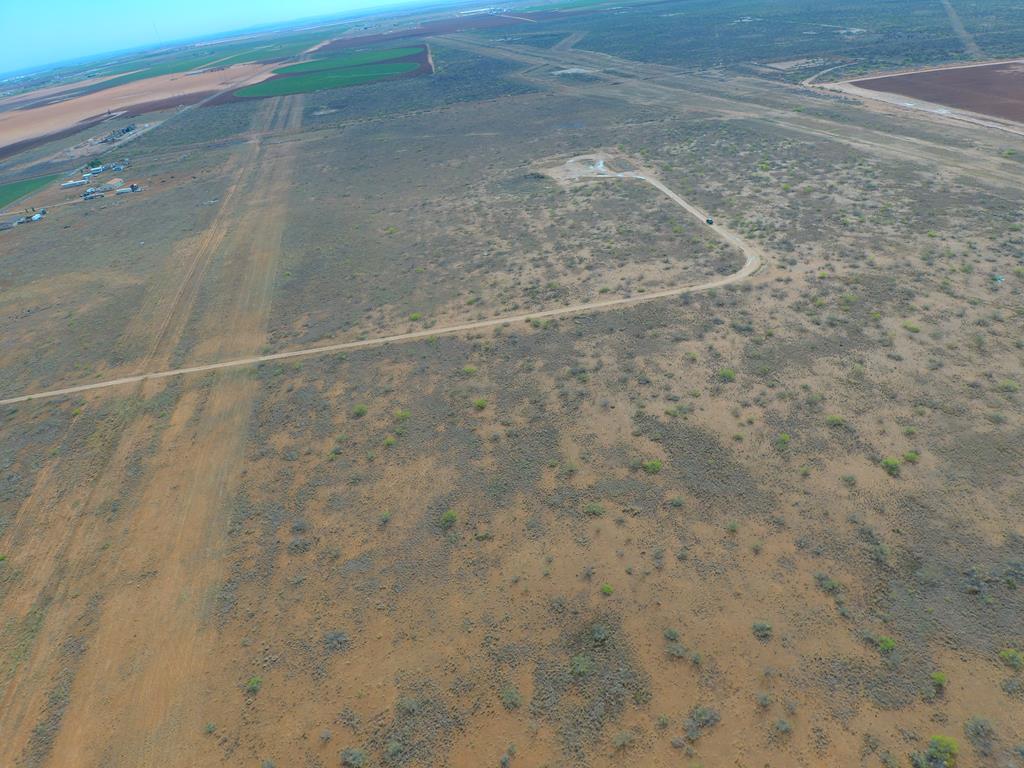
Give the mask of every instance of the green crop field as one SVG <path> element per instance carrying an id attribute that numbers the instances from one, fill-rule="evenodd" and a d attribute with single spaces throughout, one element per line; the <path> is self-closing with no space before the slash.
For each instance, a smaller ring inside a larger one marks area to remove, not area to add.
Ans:
<path id="1" fill-rule="evenodd" d="M 413 71 L 421 65 L 417 62 L 396 62 L 311 72 L 294 76 L 268 80 L 236 91 L 234 95 L 245 98 L 255 98 L 296 94 L 369 83 L 378 80 Z"/>
<path id="2" fill-rule="evenodd" d="M 328 70 L 333 70 L 382 62 L 406 57 L 420 53 L 424 50 L 424 46 L 418 45 L 410 47 L 358 52 L 346 55 L 314 60 L 293 65 L 274 70 L 278 74 L 295 74 Z"/>
<path id="3" fill-rule="evenodd" d="M 316 33 L 284 38 L 275 42 L 252 47 L 235 54 L 218 62 L 218 66 L 226 66 L 235 64 L 286 58 L 295 56 L 320 43 L 343 32 L 348 26 L 340 26 L 321 31 Z"/>
<path id="4" fill-rule="evenodd" d="M 235 95 L 246 98 L 264 97 L 297 94 L 367 83 L 416 70 L 419 66 L 418 62 L 395 62 L 312 72 L 295 76 L 268 80 L 236 91 Z"/>
<path id="5" fill-rule="evenodd" d="M 45 176 L 22 180 L 10 183 L 4 185 L 0 185 L 0 210 L 14 202 L 40 189 L 59 178 L 59 174 Z"/>
<path id="6" fill-rule="evenodd" d="M 89 91 L 103 90 L 128 83 L 159 76 L 190 71 L 213 65 L 224 67 L 237 64 L 287 58 L 295 56 L 333 36 L 340 34 L 347 27 L 342 26 L 323 29 L 318 32 L 287 36 L 274 40 L 264 39 L 193 48 L 157 58 L 149 57 L 127 61 L 100 71 L 98 75 L 119 75 L 93 85 Z"/>

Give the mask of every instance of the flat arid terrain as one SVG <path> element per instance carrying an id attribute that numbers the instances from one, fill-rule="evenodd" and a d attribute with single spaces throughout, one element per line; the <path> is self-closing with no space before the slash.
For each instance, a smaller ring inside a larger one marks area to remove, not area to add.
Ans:
<path id="1" fill-rule="evenodd" d="M 266 768 L 862 766 L 866 768 L 1008 768 L 1024 765 L 1024 126 L 1008 104 L 1024 87 L 1024 67 L 1007 63 L 1024 54 L 1024 22 L 1014 4 L 869 0 L 826 13 L 791 0 L 668 3 L 582 4 L 378 16 L 113 60 L 5 86 L 0 139 L 0 228 L 0 766 L 111 768 L 219 766 Z M 998 125 L 901 105 L 903 96 L 998 119 Z M 838 87 L 849 82 L 901 95 L 883 102 Z M 31 113 L 74 116 L 70 123 L 35 121 Z"/>

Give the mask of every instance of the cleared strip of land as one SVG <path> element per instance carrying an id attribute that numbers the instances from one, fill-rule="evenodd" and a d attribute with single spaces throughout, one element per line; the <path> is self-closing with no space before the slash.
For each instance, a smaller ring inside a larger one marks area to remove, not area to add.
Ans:
<path id="1" fill-rule="evenodd" d="M 538 319 L 547 319 L 585 313 L 603 311 L 726 286 L 746 279 L 758 271 L 766 260 L 764 252 L 735 233 L 718 224 L 713 229 L 724 241 L 740 250 L 745 260 L 741 268 L 735 272 L 703 283 L 675 287 L 638 295 L 589 302 L 528 313 L 504 316 L 446 326 L 359 340 L 153 372 L 0 399 L 0 405 L 11 405 L 33 400 L 64 396 L 147 381 L 255 365 L 268 362 L 354 350 L 478 330 Z M 709 216 L 706 212 L 688 202 L 654 177 L 633 172 L 613 173 L 605 170 L 602 155 L 584 155 L 567 161 L 565 177 L 570 179 L 599 178 L 633 179 L 651 184 L 687 212 L 703 223 Z"/>
<path id="2" fill-rule="evenodd" d="M 973 58 L 982 58 L 983 53 L 974 38 L 964 25 L 959 15 L 950 0 L 942 0 L 945 9 L 950 20 L 951 25 L 954 31 L 964 44 L 966 52 Z"/>

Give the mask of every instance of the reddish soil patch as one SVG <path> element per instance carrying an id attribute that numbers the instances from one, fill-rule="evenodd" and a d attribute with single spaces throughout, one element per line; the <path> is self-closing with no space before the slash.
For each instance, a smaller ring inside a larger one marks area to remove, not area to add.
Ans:
<path id="1" fill-rule="evenodd" d="M 1024 62 L 1017 61 L 974 66 L 940 69 L 853 81 L 853 85 L 869 90 L 887 92 L 1000 118 L 1024 122 Z"/>

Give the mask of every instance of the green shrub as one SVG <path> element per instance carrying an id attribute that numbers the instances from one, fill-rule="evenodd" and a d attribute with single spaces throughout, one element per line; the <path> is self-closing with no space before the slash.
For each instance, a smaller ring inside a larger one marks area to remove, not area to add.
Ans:
<path id="1" fill-rule="evenodd" d="M 448 509 L 439 517 L 439 523 L 443 530 L 447 530 L 453 527 L 457 521 L 457 515 L 454 510 Z"/>
<path id="2" fill-rule="evenodd" d="M 903 460 L 904 462 L 913 464 L 918 462 L 920 455 L 917 451 L 911 450 L 905 452 L 903 456 Z"/>
<path id="3" fill-rule="evenodd" d="M 959 749 L 958 744 L 954 738 L 939 735 L 931 738 L 927 752 L 923 753 L 915 753 L 911 755 L 911 762 L 914 768 L 955 768 Z"/>
<path id="4" fill-rule="evenodd" d="M 841 590 L 841 584 L 824 573 L 818 573 L 815 577 L 817 585 L 822 591 L 832 595 L 838 594 Z"/>
<path id="5" fill-rule="evenodd" d="M 596 502 L 590 502 L 584 506 L 584 512 L 589 516 L 594 517 L 598 517 L 604 514 L 605 510 L 601 504 Z"/>
<path id="6" fill-rule="evenodd" d="M 900 459 L 893 457 L 887 457 L 882 459 L 881 464 L 882 467 L 890 476 L 895 477 L 899 476 L 900 472 Z"/>
<path id="7" fill-rule="evenodd" d="M 845 423 L 844 419 L 840 416 L 836 415 L 830 415 L 826 417 L 826 424 L 831 427 L 839 427 L 844 425 Z"/>
<path id="8" fill-rule="evenodd" d="M 999 658 L 1005 665 L 1015 670 L 1020 670 L 1024 665 L 1024 655 L 1019 650 L 1012 648 L 1004 648 L 999 653 Z"/>
<path id="9" fill-rule="evenodd" d="M 394 413 L 394 417 L 395 421 L 399 422 L 403 422 L 407 420 L 411 417 L 411 411 L 404 409 L 397 409 Z"/>
<path id="10" fill-rule="evenodd" d="M 245 689 L 248 694 L 253 695 L 257 694 L 261 690 L 262 684 L 262 678 L 258 676 L 252 676 L 247 681 L 245 685 Z"/>
<path id="11" fill-rule="evenodd" d="M 784 448 L 788 446 L 792 439 L 790 435 L 786 433 L 780 433 L 776 439 L 776 443 L 779 448 Z"/>
<path id="12" fill-rule="evenodd" d="M 684 727 L 687 738 L 691 741 L 696 741 L 699 737 L 702 731 L 713 726 L 719 722 L 720 718 L 719 713 L 710 707 L 699 706 L 692 710 L 684 723 Z"/>
<path id="13" fill-rule="evenodd" d="M 877 638 L 876 644 L 880 652 L 887 654 L 891 653 L 896 648 L 896 642 L 893 637 L 883 635 Z"/>
<path id="14" fill-rule="evenodd" d="M 941 693 L 945 688 L 948 682 L 948 678 L 946 674 L 940 671 L 937 671 L 932 673 L 930 677 L 932 685 L 936 692 Z"/>
<path id="15" fill-rule="evenodd" d="M 506 710 L 512 711 L 520 707 L 522 699 L 520 694 L 516 687 L 511 685 L 504 686 L 500 693 L 501 701 Z"/>
<path id="16" fill-rule="evenodd" d="M 631 746 L 635 743 L 636 737 L 632 731 L 622 731 L 615 735 L 612 740 L 613 747 L 617 750 L 623 750 Z"/>
<path id="17" fill-rule="evenodd" d="M 474 407 L 478 410 L 482 410 L 486 408 L 488 403 L 486 399 L 481 397 L 474 400 L 473 403 Z"/>
<path id="18" fill-rule="evenodd" d="M 366 405 L 358 404 L 352 408 L 352 416 L 356 418 L 361 418 L 368 413 L 368 409 Z"/>
<path id="19" fill-rule="evenodd" d="M 999 392 L 1011 394 L 1019 391 L 1019 385 L 1017 382 L 1010 379 L 1005 379 L 998 382 L 997 388 Z"/>
<path id="20" fill-rule="evenodd" d="M 347 768 L 363 768 L 367 763 L 367 755 L 363 750 L 356 748 L 348 748 L 341 752 L 340 757 L 341 765 Z"/>
<path id="21" fill-rule="evenodd" d="M 423 317 L 422 313 L 418 312 L 414 312 L 409 315 L 409 320 L 414 322 L 419 320 Z"/>
<path id="22" fill-rule="evenodd" d="M 964 729 L 965 733 L 975 748 L 981 755 L 986 757 L 991 755 L 996 737 L 994 729 L 990 722 L 984 718 L 976 716 L 972 716 L 964 725 Z"/>
<path id="23" fill-rule="evenodd" d="M 678 642 L 669 642 L 666 647 L 666 652 L 670 657 L 679 659 L 687 657 L 688 652 L 684 645 Z"/>
<path id="24" fill-rule="evenodd" d="M 614 588 L 607 582 L 602 584 L 601 589 L 601 593 L 606 596 L 610 596 L 614 593 Z"/>
<path id="25" fill-rule="evenodd" d="M 721 381 L 726 383 L 730 383 L 734 382 L 736 378 L 736 374 L 734 370 L 730 368 L 724 368 L 719 371 L 718 377 Z"/>
<path id="26" fill-rule="evenodd" d="M 661 471 L 663 464 L 662 460 L 655 459 L 652 459 L 641 462 L 641 469 L 648 474 L 656 474 Z"/>
<path id="27" fill-rule="evenodd" d="M 585 676 L 591 672 L 593 667 L 593 662 L 589 657 L 583 654 L 579 654 L 572 657 L 570 664 L 570 669 L 572 676 L 581 677 Z"/>

